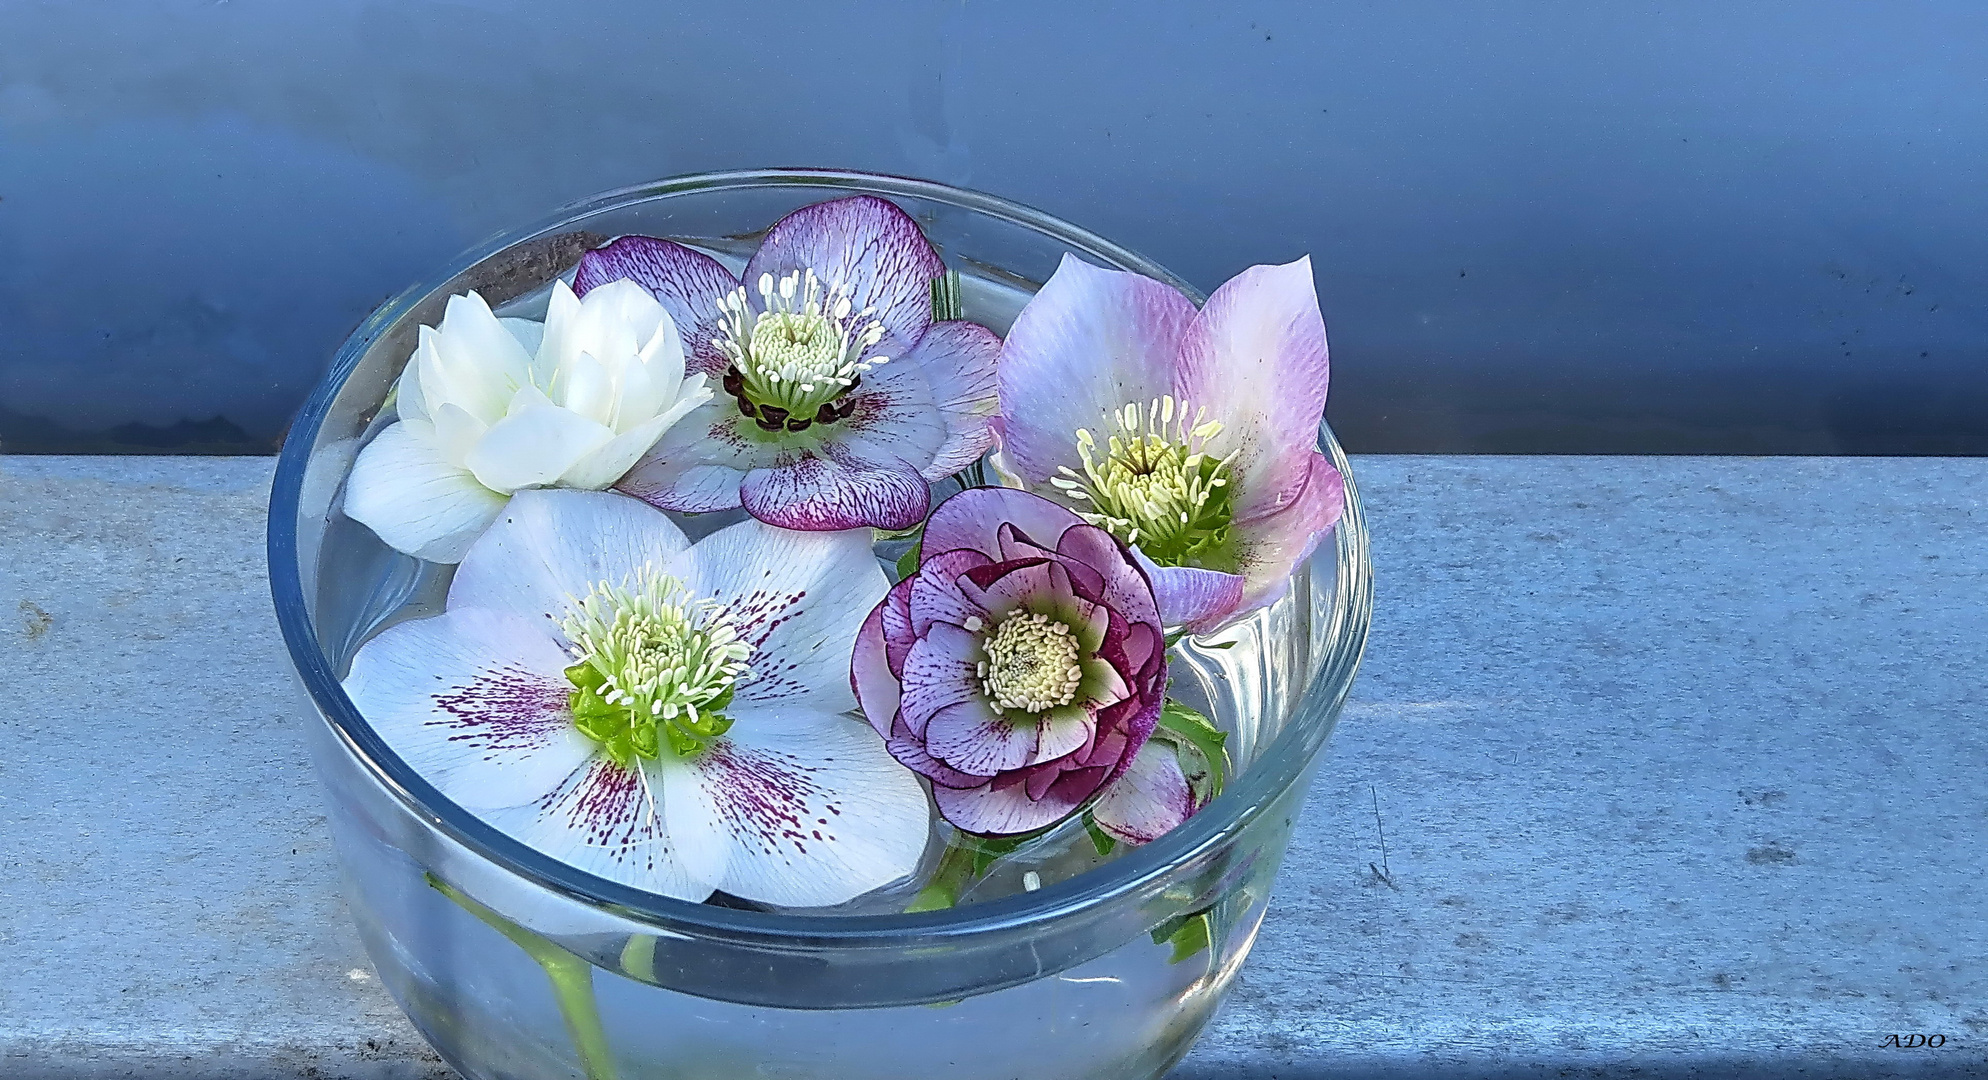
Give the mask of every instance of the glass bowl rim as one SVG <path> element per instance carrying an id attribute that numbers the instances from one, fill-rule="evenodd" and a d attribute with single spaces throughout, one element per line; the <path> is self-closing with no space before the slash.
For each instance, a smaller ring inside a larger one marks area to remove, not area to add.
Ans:
<path id="1" fill-rule="evenodd" d="M 1109 259 L 1180 289 L 1199 306 L 1205 295 L 1150 259 L 1033 207 L 985 193 L 926 180 L 865 172 L 809 168 L 767 168 L 681 175 L 597 194 L 565 205 L 536 222 L 492 236 L 380 306 L 341 343 L 330 366 L 294 418 L 280 453 L 271 489 L 267 544 L 268 570 L 277 619 L 298 677 L 321 718 L 365 772 L 421 820 L 509 874 L 595 909 L 677 934 L 794 949 L 859 948 L 1002 934 L 1074 916 L 1164 884 L 1170 872 L 1231 840 L 1296 783 L 1303 783 L 1345 697 L 1364 651 L 1371 614 L 1371 576 L 1365 526 L 1353 475 L 1328 427 L 1320 426 L 1320 445 L 1345 478 L 1346 506 L 1333 534 L 1344 573 L 1352 572 L 1349 609 L 1317 675 L 1305 689 L 1283 729 L 1210 805 L 1162 838 L 1081 874 L 1035 891 L 945 910 L 897 915 L 799 914 L 748 911 L 678 900 L 601 878 L 555 860 L 506 835 L 449 800 L 384 745 L 348 699 L 317 637 L 303 593 L 297 532 L 311 450 L 338 394 L 378 337 L 429 296 L 486 259 L 531 239 L 561 231 L 594 214 L 702 191 L 821 187 L 826 191 L 918 198 L 966 209 L 1049 236 L 1076 250 Z"/>

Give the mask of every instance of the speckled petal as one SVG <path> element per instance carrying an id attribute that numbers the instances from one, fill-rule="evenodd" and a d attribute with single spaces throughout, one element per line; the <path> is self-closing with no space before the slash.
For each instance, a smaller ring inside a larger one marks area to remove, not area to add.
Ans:
<path id="1" fill-rule="evenodd" d="M 935 406 L 946 427 L 946 439 L 922 473 L 933 482 L 958 472 L 981 458 L 994 445 L 993 420 L 998 408 L 996 370 L 1002 340 L 984 327 L 963 320 L 932 324 L 907 361 L 916 366 L 930 386 Z"/>
<path id="2" fill-rule="evenodd" d="M 695 598 L 713 600 L 754 653 L 746 660 L 752 674 L 737 686 L 737 699 L 742 702 L 799 704 L 836 713 L 856 707 L 847 677 L 850 654 L 866 616 L 883 598 L 891 585 L 873 554 L 866 531 L 799 533 L 747 519 L 709 534 L 670 561 L 668 569 Z"/>
<path id="3" fill-rule="evenodd" d="M 1108 834 L 1125 843 L 1138 845 L 1152 842 L 1186 820 L 1195 811 L 1192 793 L 1173 747 L 1155 739 L 1141 747 L 1129 768 L 1108 787 L 1090 809 L 1096 824 Z"/>
<path id="4" fill-rule="evenodd" d="M 757 282 L 763 273 L 779 277 L 791 271 L 811 269 L 826 282 L 842 281 L 851 287 L 852 307 L 858 310 L 873 305 L 899 350 L 915 347 L 931 322 L 930 282 L 944 271 L 943 262 L 912 219 L 893 204 L 875 196 L 859 195 L 803 207 L 772 225 L 743 275 L 751 301 L 758 304 Z"/>
<path id="5" fill-rule="evenodd" d="M 562 675 L 570 661 L 555 637 L 526 618 L 467 608 L 392 626 L 362 646 L 343 688 L 370 725 L 402 759 L 449 798 L 472 810 L 527 804 L 553 791 L 593 753 L 593 744 L 575 729 L 566 705 L 573 688 Z"/>
<path id="6" fill-rule="evenodd" d="M 684 853 L 685 862 L 723 891 L 744 898 L 784 906 L 833 905 L 906 877 L 916 869 L 930 835 L 928 802 L 915 776 L 889 756 L 880 737 L 854 720 L 801 706 L 740 707 L 733 731 L 690 760 L 657 762 L 650 770 L 663 778 L 664 810 L 670 838 Z"/>
<path id="7" fill-rule="evenodd" d="M 713 891 L 711 884 L 688 872 L 667 840 L 654 785 L 640 769 L 620 767 L 604 757 L 595 757 L 575 771 L 558 790 L 533 804 L 482 814 L 492 825 L 545 855 L 612 881 L 679 899 L 701 902 Z"/>
<path id="8" fill-rule="evenodd" d="M 758 519 L 784 528 L 807 531 L 842 530 L 867 526 L 891 530 L 912 528 L 924 518 L 930 499 L 930 488 L 914 466 L 900 460 L 885 462 L 854 460 L 826 447 L 821 457 L 810 454 L 789 465 L 755 469 L 746 474 L 739 491 L 744 508 Z"/>
<path id="9" fill-rule="evenodd" d="M 947 499 L 934 510 L 924 533 L 924 551 L 934 553 L 957 549 L 970 549 L 996 555 L 1000 552 L 999 535 L 1002 524 L 1011 524 L 1038 546 L 1053 547 L 1067 529 L 1085 523 L 1076 513 L 1032 493 L 1008 488 L 971 488 Z"/>
<path id="10" fill-rule="evenodd" d="M 933 799 L 946 819 L 961 829 L 984 835 L 1012 835 L 1041 829 L 1065 817 L 1081 804 L 1082 797 L 1072 798 L 1065 792 L 1049 791 L 1052 797 L 1041 800 L 1030 799 L 1023 783 L 1013 782 L 998 786 L 991 783 L 971 789 L 958 789 L 934 785 Z"/>
<path id="11" fill-rule="evenodd" d="M 1288 590 L 1291 576 L 1302 561 L 1308 558 L 1340 518 L 1344 504 L 1344 479 L 1324 456 L 1314 450 L 1308 463 L 1307 480 L 1297 497 L 1276 514 L 1237 526 L 1236 550 L 1246 583 L 1235 617 L 1270 604 Z"/>

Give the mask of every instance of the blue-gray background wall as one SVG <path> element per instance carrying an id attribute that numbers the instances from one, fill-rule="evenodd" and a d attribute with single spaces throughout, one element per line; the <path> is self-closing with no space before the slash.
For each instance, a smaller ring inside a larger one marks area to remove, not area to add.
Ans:
<path id="1" fill-rule="evenodd" d="M 733 3 L 279 0 L 0 3 L 0 449 L 268 451 L 342 336 L 374 305 L 477 239 L 594 191 L 676 173 L 773 164 L 830 165 L 933 177 L 1035 204 L 1145 251 L 1206 288 L 1251 263 L 1314 255 L 1335 353 L 1330 418 L 1353 450 L 1988 453 L 1988 6 L 1976 2 L 1540 3 L 1103 3 L 964 0 Z"/>

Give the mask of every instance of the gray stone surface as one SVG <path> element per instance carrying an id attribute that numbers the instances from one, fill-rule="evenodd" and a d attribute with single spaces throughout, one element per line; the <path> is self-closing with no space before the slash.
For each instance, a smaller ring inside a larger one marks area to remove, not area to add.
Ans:
<path id="1" fill-rule="evenodd" d="M 1988 1075 L 1988 907 L 1980 862 L 1988 838 L 1983 673 L 1988 671 L 1988 460 L 1367 457 L 1355 462 L 1372 520 L 1379 597 L 1369 660 L 1315 785 L 1268 921 L 1233 999 L 1177 1074 L 1183 1080 L 1262 1077 L 1775 1076 Z M 443 1073 L 373 980 L 341 908 L 316 794 L 290 717 L 292 689 L 264 590 L 260 540 L 267 460 L 0 458 L 0 1072 L 3 1076 L 405 1077 Z M 1944 1034 L 1939 1050 L 1889 1049 L 1887 1035 Z"/>

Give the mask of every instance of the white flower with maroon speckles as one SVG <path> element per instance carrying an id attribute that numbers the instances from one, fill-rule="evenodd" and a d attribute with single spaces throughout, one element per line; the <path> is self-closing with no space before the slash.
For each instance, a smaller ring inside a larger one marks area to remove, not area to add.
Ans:
<path id="1" fill-rule="evenodd" d="M 928 840 L 930 815 L 925 792 L 853 710 L 846 664 L 863 619 L 889 587 L 863 532 L 800 533 L 747 520 L 691 543 L 661 511 L 619 493 L 529 488 L 518 493 L 461 562 L 442 615 L 392 626 L 361 648 L 344 687 L 361 713 L 397 753 L 448 797 L 516 839 L 586 872 L 672 897 L 700 901 L 715 891 L 782 906 L 836 905 L 913 872 Z"/>

